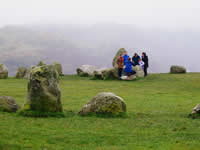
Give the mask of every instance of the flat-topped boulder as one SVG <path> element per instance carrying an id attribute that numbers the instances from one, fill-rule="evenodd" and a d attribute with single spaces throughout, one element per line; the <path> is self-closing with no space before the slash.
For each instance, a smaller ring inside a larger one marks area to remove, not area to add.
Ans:
<path id="1" fill-rule="evenodd" d="M 38 66 L 33 68 L 30 72 L 30 77 L 28 83 L 28 88 L 27 99 L 25 102 L 24 106 L 24 110 L 38 111 L 41 112 L 61 112 L 63 111 L 62 107 L 61 98 L 61 92 L 58 83 L 58 74 L 54 67 L 52 66 L 42 65 L 44 66 Z"/>
<path id="2" fill-rule="evenodd" d="M 3 79 L 8 78 L 8 69 L 4 64 L 0 64 L 0 79 Z"/>
<path id="3" fill-rule="evenodd" d="M 83 107 L 79 113 L 79 114 L 85 116 L 83 115 L 94 114 L 92 113 L 99 114 L 105 114 L 120 115 L 118 114 L 126 112 L 126 105 L 123 99 L 120 97 L 112 93 L 108 92 L 103 92 L 105 93 L 100 93 L 93 98 L 84 106 Z"/>
<path id="4" fill-rule="evenodd" d="M 79 68 L 77 68 L 76 72 L 77 70 L 77 75 L 84 77 L 88 77 L 93 75 L 93 74 L 96 69 L 96 67 L 92 65 L 84 65 L 80 66 Z"/>
<path id="5" fill-rule="evenodd" d="M 0 111 L 11 112 L 15 112 L 20 109 L 20 107 L 12 97 L 6 96 L 0 96 Z"/>
<path id="6" fill-rule="evenodd" d="M 173 74 L 180 73 L 186 73 L 187 72 L 185 67 L 183 66 L 179 66 L 173 65 L 172 67 L 171 65 L 170 72 L 171 73 L 175 73 Z"/>

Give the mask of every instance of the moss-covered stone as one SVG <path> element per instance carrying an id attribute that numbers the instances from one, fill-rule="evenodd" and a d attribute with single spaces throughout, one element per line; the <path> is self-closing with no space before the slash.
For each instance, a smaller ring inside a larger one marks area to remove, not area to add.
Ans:
<path id="1" fill-rule="evenodd" d="M 20 106 L 17 104 L 16 105 L 16 101 L 11 97 L 7 96 L 1 96 L 0 99 L 0 111 L 11 112 L 16 112 L 19 108 L 20 110 Z"/>
<path id="2" fill-rule="evenodd" d="M 28 78 L 29 74 L 30 74 L 30 70 L 24 67 L 19 67 L 16 74 L 16 78 Z"/>
<path id="3" fill-rule="evenodd" d="M 118 75 L 118 69 L 116 68 L 112 68 L 110 69 L 109 69 L 102 71 L 103 79 L 105 80 L 109 80 L 118 79 L 119 78 Z"/>
<path id="4" fill-rule="evenodd" d="M 27 100 L 25 101 L 24 108 L 26 110 L 36 111 L 45 112 L 62 112 L 61 93 L 58 83 L 58 74 L 54 67 L 52 66 L 43 65 L 43 66 L 34 67 L 30 72 L 30 76 L 28 84 L 28 89 Z"/>
<path id="5" fill-rule="evenodd" d="M 61 75 L 63 75 L 62 65 L 60 63 L 56 62 L 55 61 L 52 65 L 61 77 Z"/>
<path id="6" fill-rule="evenodd" d="M 126 105 L 123 99 L 118 96 L 115 95 L 115 94 L 107 92 L 108 93 L 101 93 L 96 96 L 91 100 L 83 107 L 79 113 L 81 115 L 87 115 L 92 113 L 101 114 L 106 114 L 119 115 L 121 113 L 125 113 L 126 111 Z"/>
<path id="7" fill-rule="evenodd" d="M 113 59 L 112 64 L 114 68 L 117 68 L 118 67 L 117 62 L 117 60 L 121 54 L 123 54 L 127 51 L 123 48 L 121 48 L 121 50 L 120 48 Z"/>
<path id="8" fill-rule="evenodd" d="M 3 64 L 0 64 L 0 79 L 4 79 L 8 78 L 8 71 L 7 67 Z"/>
<path id="9" fill-rule="evenodd" d="M 186 68 L 182 66 L 177 66 L 173 65 L 175 66 L 171 66 L 170 71 L 170 73 L 175 73 L 173 74 L 180 73 L 186 73 Z"/>
<path id="10" fill-rule="evenodd" d="M 136 72 L 135 76 L 136 74 L 136 77 L 144 77 L 144 72 L 141 66 L 137 65 L 132 67 L 132 69 Z"/>
<path id="11" fill-rule="evenodd" d="M 197 104 L 193 109 L 191 113 L 190 112 L 189 117 L 194 118 L 192 119 L 200 118 L 200 104 Z"/>
<path id="12" fill-rule="evenodd" d="M 39 61 L 37 65 L 37 66 L 41 66 L 46 65 L 43 61 Z"/>

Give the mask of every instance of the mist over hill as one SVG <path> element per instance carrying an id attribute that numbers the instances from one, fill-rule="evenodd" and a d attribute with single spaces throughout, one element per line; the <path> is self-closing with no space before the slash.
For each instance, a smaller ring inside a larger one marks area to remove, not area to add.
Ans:
<path id="1" fill-rule="evenodd" d="M 33 25 L 7 26 L 0 29 L 0 63 L 6 64 L 9 69 L 10 75 L 14 75 L 19 66 L 31 66 L 37 64 L 38 60 L 43 60 L 47 63 L 51 63 L 55 61 L 62 63 L 65 74 L 73 74 L 78 66 L 85 64 L 91 64 L 100 67 L 111 67 L 111 63 L 114 56 L 118 49 L 123 47 L 128 50 L 129 54 L 132 56 L 134 52 L 141 54 L 144 50 L 148 54 L 150 61 L 150 72 L 168 72 L 170 66 L 174 64 L 186 66 L 189 71 L 196 72 L 200 71 L 199 61 L 198 57 L 200 46 L 199 42 L 200 36 L 200 31 L 184 30 L 173 30 L 155 29 L 139 28 L 132 25 L 108 24 L 96 24 L 94 25 Z"/>

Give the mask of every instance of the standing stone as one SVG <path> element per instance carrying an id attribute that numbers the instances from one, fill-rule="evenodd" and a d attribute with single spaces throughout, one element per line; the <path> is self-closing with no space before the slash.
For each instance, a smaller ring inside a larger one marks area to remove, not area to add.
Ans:
<path id="1" fill-rule="evenodd" d="M 186 73 L 186 68 L 182 66 L 171 66 L 170 71 L 170 73 Z"/>
<path id="2" fill-rule="evenodd" d="M 0 64 L 0 79 L 3 79 L 8 78 L 8 71 L 7 67 L 3 64 Z"/>
<path id="3" fill-rule="evenodd" d="M 56 62 L 55 61 L 52 65 L 61 77 L 62 74 L 63 76 L 62 65 L 60 63 Z"/>
<path id="4" fill-rule="evenodd" d="M 11 97 L 7 96 L 0 96 L 0 111 L 11 112 L 16 112 L 19 108 L 20 110 L 20 107 L 17 103 L 16 105 L 16 101 Z"/>
<path id="5" fill-rule="evenodd" d="M 61 112 L 63 111 L 62 107 L 61 98 L 61 92 L 58 83 L 58 74 L 56 70 L 55 70 L 53 66 L 49 66 L 46 65 L 42 66 L 34 67 L 30 72 L 30 76 L 28 84 L 28 89 L 27 100 L 25 101 L 24 108 L 26 110 L 38 111 L 43 112 Z"/>
<path id="6" fill-rule="evenodd" d="M 118 67 L 117 62 L 118 57 L 119 59 L 120 54 L 123 54 L 127 51 L 123 48 L 121 48 L 121 50 L 120 48 L 113 59 L 112 64 L 114 68 L 117 68 Z"/>
<path id="7" fill-rule="evenodd" d="M 28 78 L 29 75 L 28 74 L 30 73 L 29 69 L 28 69 L 24 67 L 19 67 L 16 74 L 16 78 Z"/>
<path id="8" fill-rule="evenodd" d="M 119 115 L 121 113 L 126 112 L 126 105 L 124 101 L 121 97 L 115 95 L 115 94 L 107 92 L 103 92 L 105 93 L 100 93 L 91 100 L 83 107 L 79 113 L 81 115 L 87 115 L 91 113 L 102 114 L 108 114 Z"/>

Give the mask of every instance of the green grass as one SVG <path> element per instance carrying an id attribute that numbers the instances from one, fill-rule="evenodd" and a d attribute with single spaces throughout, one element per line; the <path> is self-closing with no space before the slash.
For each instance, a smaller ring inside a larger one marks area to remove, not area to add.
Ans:
<path id="1" fill-rule="evenodd" d="M 75 76 L 67 76 L 61 77 L 60 84 L 62 92 L 62 98 L 65 116 L 64 118 L 51 117 L 45 118 L 24 117 L 13 113 L 0 112 L 0 150 L 71 150 L 121 150 L 150 149 L 155 150 L 159 149 L 164 150 L 198 150 L 200 146 L 200 119 L 188 119 L 188 115 L 196 104 L 200 103 L 200 73 L 191 73 L 189 74 L 153 74 L 144 79 L 129 82 L 125 81 L 110 81 L 92 80 Z M 81 108 L 85 104 L 94 96 L 100 92 L 113 92 L 123 98 L 126 102 L 128 111 L 126 117 L 107 118 L 94 116 L 81 117 L 76 114 Z M 27 85 L 27 81 L 22 79 L 17 79 L 9 78 L 0 80 L 0 95 L 5 95 L 14 97 L 21 106 L 22 106 L 26 97 Z"/>

